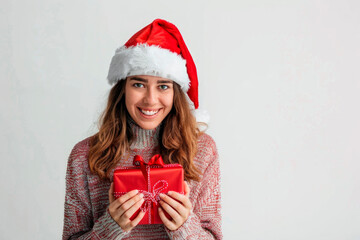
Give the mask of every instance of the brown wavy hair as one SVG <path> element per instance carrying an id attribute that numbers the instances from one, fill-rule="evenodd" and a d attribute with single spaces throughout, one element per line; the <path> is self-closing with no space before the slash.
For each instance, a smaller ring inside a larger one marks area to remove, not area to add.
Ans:
<path id="1" fill-rule="evenodd" d="M 89 159 L 89 167 L 92 173 L 97 175 L 104 180 L 109 180 L 111 172 L 126 153 L 130 150 L 130 146 L 134 138 L 131 128 L 127 122 L 127 118 L 130 117 L 125 104 L 125 90 L 126 80 L 120 80 L 110 91 L 106 108 L 101 115 L 99 121 L 99 132 L 92 136 L 90 140 Z M 197 142 L 198 138 L 203 132 L 199 129 L 198 124 L 191 112 L 189 105 L 183 92 L 178 84 L 173 82 L 174 90 L 173 106 L 171 110 L 164 120 L 160 130 L 160 138 L 159 145 L 161 154 L 165 163 L 178 163 L 182 165 L 184 169 L 184 176 L 185 180 L 192 180 L 199 181 L 200 172 L 194 164 L 193 160 L 197 151 Z"/>

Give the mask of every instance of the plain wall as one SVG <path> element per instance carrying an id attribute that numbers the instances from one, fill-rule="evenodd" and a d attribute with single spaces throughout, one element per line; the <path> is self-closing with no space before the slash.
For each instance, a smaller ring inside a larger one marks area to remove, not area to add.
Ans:
<path id="1" fill-rule="evenodd" d="M 136 32 L 156 18 L 163 18 L 178 26 L 192 54 L 197 67 L 200 84 L 200 106 L 208 111 L 211 116 L 208 132 L 216 141 L 220 155 L 222 178 L 223 231 L 225 239 L 268 240 L 306 239 L 323 240 L 360 240 L 360 126 L 360 82 L 360 28 L 359 1 L 297 0 L 258 1 L 254 0 L 240 1 L 93 1 L 2 0 L 0 11 L 0 131 L 1 166 L 0 239 L 60 239 L 62 234 L 66 163 L 72 147 L 79 141 L 96 132 L 96 122 L 105 105 L 110 87 L 106 80 L 109 64 L 116 48 L 122 45 Z"/>

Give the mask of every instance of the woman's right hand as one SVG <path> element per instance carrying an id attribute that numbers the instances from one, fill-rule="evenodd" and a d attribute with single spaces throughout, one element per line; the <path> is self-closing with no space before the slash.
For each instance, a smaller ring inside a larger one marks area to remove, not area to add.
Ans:
<path id="1" fill-rule="evenodd" d="M 110 204 L 108 209 L 111 216 L 118 224 L 122 229 L 124 231 L 128 232 L 138 224 L 145 215 L 145 211 L 140 211 L 137 217 L 131 221 L 130 219 L 135 212 L 140 208 L 144 201 L 143 194 L 138 194 L 138 190 L 133 190 L 125 194 L 117 199 L 113 196 L 113 184 L 112 182 L 109 191 L 109 200 Z"/>

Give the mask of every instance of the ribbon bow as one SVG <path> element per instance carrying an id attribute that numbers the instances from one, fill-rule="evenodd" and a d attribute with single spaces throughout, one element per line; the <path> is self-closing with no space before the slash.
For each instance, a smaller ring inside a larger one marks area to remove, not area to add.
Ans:
<path id="1" fill-rule="evenodd" d="M 150 159 L 148 163 L 145 163 L 143 159 L 140 155 L 136 155 L 134 158 L 133 163 L 133 165 L 137 166 L 150 165 L 159 165 L 164 166 L 164 163 L 162 158 L 160 154 L 156 154 Z"/>
<path id="2" fill-rule="evenodd" d="M 133 162 L 133 165 L 136 166 L 140 166 L 142 172 L 145 178 L 145 180 L 149 180 L 149 176 L 148 172 L 150 171 L 149 166 L 158 165 L 160 165 L 162 168 L 164 165 L 164 163 L 162 158 L 160 154 L 156 154 L 150 159 L 148 163 L 145 163 L 143 159 L 140 155 L 135 155 Z"/>
<path id="3" fill-rule="evenodd" d="M 141 210 L 145 212 L 149 210 L 150 213 L 151 206 L 152 204 L 157 205 L 160 200 L 160 198 L 159 194 L 168 187 L 168 185 L 167 181 L 163 180 L 159 180 L 153 185 L 152 192 L 141 190 L 138 192 L 142 192 L 144 195 L 144 201 L 145 203 L 143 207 L 141 207 Z"/>
<path id="4" fill-rule="evenodd" d="M 150 159 L 148 163 L 145 163 L 143 159 L 139 154 L 135 156 L 133 161 L 133 165 L 138 166 L 140 166 L 142 172 L 144 177 L 147 184 L 147 191 L 143 190 L 138 191 L 144 194 L 144 204 L 140 209 L 145 212 L 148 211 L 149 219 L 149 223 L 153 222 L 152 221 L 152 216 L 154 216 L 154 213 L 152 213 L 152 205 L 157 205 L 161 197 L 158 195 L 168 187 L 168 182 L 164 180 L 160 180 L 155 183 L 151 189 L 150 168 L 150 166 L 159 165 L 162 167 L 164 166 L 163 160 L 160 154 L 156 154 Z"/>

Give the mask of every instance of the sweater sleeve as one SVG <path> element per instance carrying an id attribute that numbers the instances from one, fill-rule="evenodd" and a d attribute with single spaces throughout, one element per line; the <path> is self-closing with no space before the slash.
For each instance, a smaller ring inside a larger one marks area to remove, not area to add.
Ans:
<path id="1" fill-rule="evenodd" d="M 64 209 L 64 223 L 62 239 L 122 239 L 127 233 L 123 231 L 119 225 L 114 221 L 108 211 L 108 210 L 99 218 L 94 223 L 91 203 L 86 171 L 87 167 L 87 147 L 80 141 L 73 149 L 69 157 L 68 162 L 66 176 L 66 189 Z"/>
<path id="2" fill-rule="evenodd" d="M 212 138 L 207 135 L 209 139 L 206 145 L 206 149 L 200 149 L 200 159 L 199 157 L 200 164 L 208 164 L 204 172 L 201 180 L 198 184 L 194 185 L 194 189 L 191 189 L 191 194 L 193 194 L 194 201 L 192 201 L 193 209 L 185 223 L 181 227 L 174 231 L 171 231 L 166 228 L 167 233 L 171 239 L 222 239 L 221 224 L 221 210 L 220 175 L 218 155 L 215 143 Z"/>

